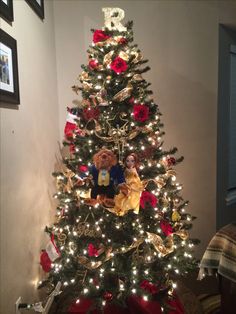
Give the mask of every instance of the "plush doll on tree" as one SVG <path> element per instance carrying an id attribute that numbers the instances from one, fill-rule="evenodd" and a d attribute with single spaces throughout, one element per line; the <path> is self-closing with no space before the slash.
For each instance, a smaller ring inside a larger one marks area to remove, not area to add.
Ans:
<path id="1" fill-rule="evenodd" d="M 93 156 L 93 160 L 94 164 L 92 166 L 90 170 L 92 181 L 93 186 L 91 190 L 91 199 L 86 199 L 86 203 L 89 204 L 94 205 L 100 202 L 102 202 L 104 206 L 109 207 L 114 205 L 114 198 L 116 191 L 117 186 L 121 192 L 125 195 L 127 194 L 127 187 L 125 183 L 125 180 L 122 167 L 117 163 L 117 158 L 115 154 L 110 150 L 104 148 L 99 151 Z"/>

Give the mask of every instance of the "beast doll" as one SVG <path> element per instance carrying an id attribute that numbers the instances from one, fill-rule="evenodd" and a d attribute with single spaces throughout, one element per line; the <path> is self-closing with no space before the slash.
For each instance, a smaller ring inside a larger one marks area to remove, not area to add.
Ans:
<path id="1" fill-rule="evenodd" d="M 91 199 L 97 199 L 97 196 L 105 200 L 107 204 L 110 202 L 111 207 L 113 203 L 113 199 L 115 195 L 115 188 L 117 185 L 119 189 L 123 191 L 124 195 L 128 193 L 122 168 L 117 162 L 117 159 L 115 155 L 111 150 L 106 149 L 102 149 L 93 156 L 93 160 L 94 164 L 92 166 L 90 170 L 93 180 L 93 186 L 91 190 Z"/>

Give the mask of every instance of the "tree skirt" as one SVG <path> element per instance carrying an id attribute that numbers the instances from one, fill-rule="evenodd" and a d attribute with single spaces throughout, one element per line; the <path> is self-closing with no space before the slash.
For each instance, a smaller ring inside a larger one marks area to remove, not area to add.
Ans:
<path id="1" fill-rule="evenodd" d="M 146 301 L 141 298 L 135 296 L 129 298 L 127 303 L 128 307 L 124 308 L 119 307 L 113 304 L 107 304 L 104 310 L 104 314 L 162 314 L 160 304 L 156 301 Z M 89 299 L 80 299 L 80 302 L 76 304 L 76 302 L 69 307 L 68 314 L 84 314 L 88 313 L 89 309 L 92 305 L 93 301 Z M 184 310 L 182 305 L 179 299 L 177 298 L 168 301 L 168 305 L 172 308 L 168 314 L 184 314 Z M 93 310 L 90 314 L 100 314 L 99 310 Z"/>

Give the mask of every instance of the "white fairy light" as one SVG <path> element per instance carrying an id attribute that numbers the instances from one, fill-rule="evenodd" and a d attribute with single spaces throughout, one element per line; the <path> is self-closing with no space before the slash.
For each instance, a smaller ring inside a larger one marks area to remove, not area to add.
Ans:
<path id="1" fill-rule="evenodd" d="M 172 286 L 175 290 L 177 288 L 177 284 L 173 282 L 172 285 Z"/>

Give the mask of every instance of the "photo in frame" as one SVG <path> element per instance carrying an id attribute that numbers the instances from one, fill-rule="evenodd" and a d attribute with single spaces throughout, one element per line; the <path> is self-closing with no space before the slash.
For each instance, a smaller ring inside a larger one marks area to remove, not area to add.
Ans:
<path id="1" fill-rule="evenodd" d="M 4 31 L 0 28 L 0 103 L 5 103 L 20 104 L 19 89 L 18 69 L 17 52 L 17 41 Z"/>
<path id="2" fill-rule="evenodd" d="M 43 21 L 44 18 L 44 0 L 25 0 L 35 12 Z"/>
<path id="3" fill-rule="evenodd" d="M 0 0 L 0 16 L 6 20 L 8 22 L 13 22 L 14 18 L 13 11 L 13 0 Z"/>

